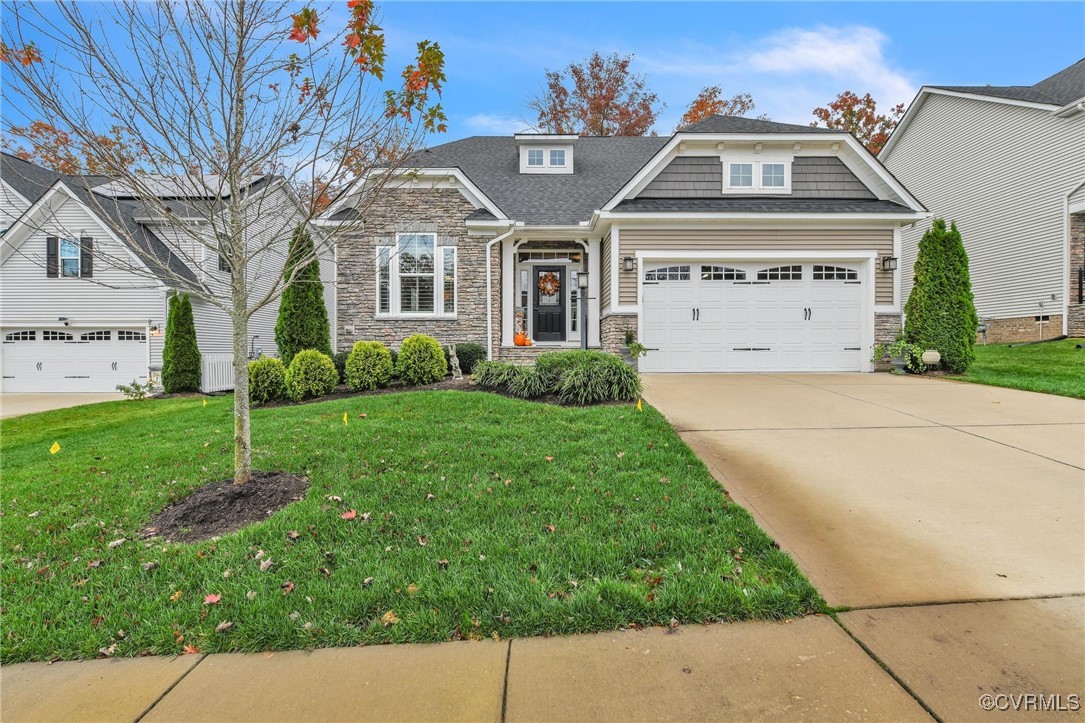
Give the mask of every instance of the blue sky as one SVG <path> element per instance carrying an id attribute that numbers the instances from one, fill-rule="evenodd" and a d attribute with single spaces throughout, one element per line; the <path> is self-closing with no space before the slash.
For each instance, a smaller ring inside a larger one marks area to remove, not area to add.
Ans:
<path id="1" fill-rule="evenodd" d="M 1029 85 L 1085 57 L 1085 3 L 933 3 L 770 3 L 556 2 L 540 3 L 386 2 L 381 5 L 393 68 L 403 63 L 418 38 L 438 40 L 446 54 L 448 81 L 443 103 L 450 121 L 447 135 L 431 139 L 431 143 L 473 135 L 512 133 L 535 120 L 526 109 L 527 100 L 540 89 L 545 69 L 562 67 L 594 50 L 636 54 L 635 66 L 667 105 L 656 131 L 670 133 L 686 106 L 702 86 L 720 84 L 726 93 L 752 92 L 759 112 L 781 121 L 808 123 L 813 109 L 845 89 L 871 93 L 883 105 L 910 101 L 921 85 Z"/>

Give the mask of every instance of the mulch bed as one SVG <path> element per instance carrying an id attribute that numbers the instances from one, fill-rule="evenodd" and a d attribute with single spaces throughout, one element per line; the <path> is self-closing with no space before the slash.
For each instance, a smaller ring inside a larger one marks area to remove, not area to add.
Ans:
<path id="1" fill-rule="evenodd" d="M 184 498 L 168 506 L 152 518 L 143 532 L 144 537 L 160 536 L 171 542 L 195 542 L 232 532 L 265 519 L 288 504 L 303 498 L 309 485 L 308 478 L 283 472 L 257 472 L 245 485 L 237 485 L 230 479 L 206 483 Z"/>

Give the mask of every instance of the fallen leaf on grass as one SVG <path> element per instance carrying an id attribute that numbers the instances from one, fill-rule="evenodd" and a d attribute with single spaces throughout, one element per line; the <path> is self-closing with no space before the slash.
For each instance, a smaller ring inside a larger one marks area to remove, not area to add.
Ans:
<path id="1" fill-rule="evenodd" d="M 171 602 L 177 602 L 183 595 L 183 590 L 176 590 L 170 597 Z"/>
<path id="2" fill-rule="evenodd" d="M 99 568 L 102 564 L 102 560 L 90 560 L 87 564 L 87 568 Z"/>
<path id="3" fill-rule="evenodd" d="M 282 595 L 286 596 L 290 594 L 295 588 L 295 584 L 291 581 L 287 581 L 280 586 L 282 591 Z"/>
<path id="4" fill-rule="evenodd" d="M 620 451 L 616 453 L 617 458 L 620 459 L 624 457 L 625 453 L 624 451 Z"/>
<path id="5" fill-rule="evenodd" d="M 373 577 L 368 577 L 363 580 L 362 586 L 363 584 L 363 587 L 368 587 L 373 583 L 374 579 Z"/>
<path id="6" fill-rule="evenodd" d="M 286 533 L 286 534 L 289 539 L 294 540 L 300 537 L 300 533 L 296 530 L 292 530 Z"/>
<path id="7" fill-rule="evenodd" d="M 552 533 L 556 532 L 556 527 L 553 525 L 547 525 L 545 529 L 549 532 Z"/>
<path id="8" fill-rule="evenodd" d="M 441 569 L 448 569 L 450 562 L 446 559 L 442 559 L 437 562 L 438 567 Z"/>
<path id="9" fill-rule="evenodd" d="M 259 566 L 261 571 L 266 571 L 273 565 L 273 561 L 269 558 L 268 559 L 261 561 Z"/>
<path id="10" fill-rule="evenodd" d="M 108 548 L 113 549 L 119 546 L 128 540 L 125 538 L 119 538 L 121 539 L 114 540 L 108 543 Z"/>
<path id="11" fill-rule="evenodd" d="M 426 546 L 428 543 L 428 537 L 420 534 L 417 538 L 418 544 L 421 546 Z"/>
<path id="12" fill-rule="evenodd" d="M 342 502 L 342 498 L 340 496 L 334 495 L 327 495 L 325 498 L 330 501 L 337 502 Z"/>
<path id="13" fill-rule="evenodd" d="M 198 654 L 200 651 L 198 647 L 194 645 L 189 644 L 184 646 L 183 651 L 184 654 Z"/>
<path id="14" fill-rule="evenodd" d="M 356 510 L 352 509 L 348 511 L 341 514 L 340 517 L 345 520 L 352 520 L 356 518 L 357 514 Z"/>
<path id="15" fill-rule="evenodd" d="M 98 652 L 100 657 L 110 657 L 114 654 L 116 646 L 115 644 L 112 644 L 107 647 L 99 648 Z"/>
<path id="16" fill-rule="evenodd" d="M 249 591 L 245 594 L 248 600 L 252 600 L 256 598 L 256 592 L 254 591 Z"/>
<path id="17" fill-rule="evenodd" d="M 142 563 L 141 568 L 145 571 L 149 571 L 153 570 L 159 566 L 157 562 L 151 561 L 153 562 Z"/>
<path id="18" fill-rule="evenodd" d="M 100 615 L 91 618 L 91 623 L 93 627 L 97 627 L 104 619 L 104 616 Z"/>
<path id="19" fill-rule="evenodd" d="M 393 611 L 389 610 L 381 617 L 381 621 L 384 627 L 390 627 L 400 622 L 400 618 L 395 615 Z"/>
<path id="20" fill-rule="evenodd" d="M 217 594 L 207 594 L 204 599 L 204 604 L 209 605 L 218 604 L 221 599 L 221 595 Z"/>
<path id="21" fill-rule="evenodd" d="M 216 632 L 221 633 L 225 632 L 234 626 L 234 623 L 227 621 L 223 621 L 218 624 L 215 629 Z"/>
<path id="22" fill-rule="evenodd" d="M 417 593 L 419 588 L 417 584 L 412 583 L 408 585 L 406 590 L 409 595 L 413 596 Z"/>
<path id="23" fill-rule="evenodd" d="M 546 456 L 545 459 L 546 461 L 550 462 L 554 460 L 554 457 L 552 456 Z"/>

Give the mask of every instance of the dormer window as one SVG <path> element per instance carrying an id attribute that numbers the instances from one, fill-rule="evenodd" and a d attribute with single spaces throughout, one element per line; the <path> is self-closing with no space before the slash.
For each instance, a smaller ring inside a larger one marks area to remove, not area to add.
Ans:
<path id="1" fill-rule="evenodd" d="M 767 150 L 763 152 L 757 151 L 725 153 L 723 159 L 723 193 L 752 195 L 771 194 L 786 194 L 791 192 L 791 155 Z"/>
<path id="2" fill-rule="evenodd" d="M 752 188 L 753 182 L 753 164 L 749 163 L 732 163 L 730 166 L 730 187 L 735 188 Z"/>
<path id="3" fill-rule="evenodd" d="M 783 188 L 785 185 L 785 165 L 782 163 L 762 163 L 762 186 L 766 188 Z"/>
<path id="4" fill-rule="evenodd" d="M 515 138 L 519 157 L 519 169 L 521 174 L 570 174 L 574 172 L 575 145 L 578 139 L 578 135 L 568 134 L 517 134 Z"/>

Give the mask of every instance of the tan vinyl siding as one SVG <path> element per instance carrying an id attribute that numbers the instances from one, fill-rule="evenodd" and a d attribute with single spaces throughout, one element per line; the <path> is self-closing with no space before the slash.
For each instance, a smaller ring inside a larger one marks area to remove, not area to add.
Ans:
<path id="1" fill-rule="evenodd" d="M 611 237 L 607 236 L 600 244 L 601 267 L 600 286 L 600 311 L 607 311 L 610 307 L 611 282 L 612 272 L 612 263 L 610 257 L 611 241 Z"/>
<path id="2" fill-rule="evenodd" d="M 1064 237 L 1063 203 L 1067 193 L 1085 178 L 1085 115 L 1060 119 L 1047 110 L 931 94 L 884 161 L 888 169 L 936 215 L 957 223 L 969 256 L 973 290 L 980 316 L 1006 318 L 1038 314 L 1040 300 L 1046 300 L 1046 310 L 1056 311 L 1062 304 Z M 929 223 L 903 229 L 901 261 L 902 304 L 910 293 L 918 243 Z"/>
<path id="3" fill-rule="evenodd" d="M 806 252 L 822 250 L 837 251 L 872 251 L 880 254 L 891 254 L 893 246 L 892 228 L 874 229 L 666 229 L 647 228 L 635 229 L 623 227 L 620 234 L 621 244 L 620 256 L 635 255 L 639 251 L 674 251 L 678 258 L 685 252 L 700 254 L 716 251 L 797 251 Z M 624 305 L 637 305 L 637 272 L 619 272 L 619 304 Z M 893 300 L 892 274 L 877 271 L 875 292 L 877 305 L 890 305 Z"/>

